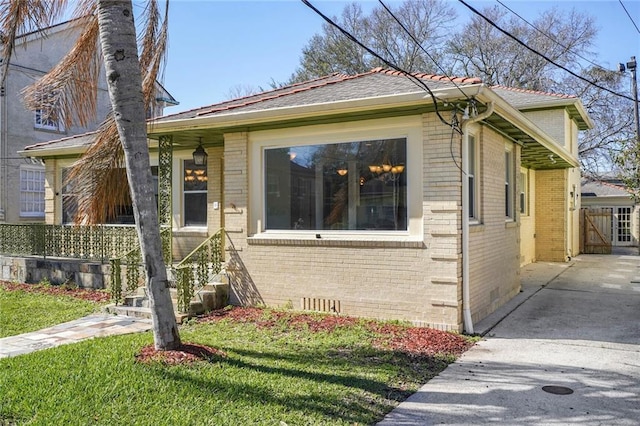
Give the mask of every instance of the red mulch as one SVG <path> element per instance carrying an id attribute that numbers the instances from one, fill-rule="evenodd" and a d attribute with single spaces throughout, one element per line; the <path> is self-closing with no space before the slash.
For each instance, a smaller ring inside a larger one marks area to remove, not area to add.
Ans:
<path id="1" fill-rule="evenodd" d="M 147 364 L 155 362 L 161 363 L 167 365 L 190 364 L 199 361 L 210 361 L 218 357 L 226 357 L 226 353 L 217 349 L 203 345 L 191 343 L 184 343 L 178 349 L 161 351 L 156 350 L 153 344 L 145 346 L 141 349 L 140 353 L 135 356 L 137 362 Z"/>
<path id="2" fill-rule="evenodd" d="M 404 353 L 413 357 L 433 356 L 437 354 L 446 354 L 459 356 L 474 344 L 462 336 L 434 329 L 370 321 L 364 321 L 364 325 L 375 334 L 374 345 L 379 348 Z M 354 326 L 363 321 L 353 317 L 334 315 L 318 315 L 286 311 L 275 311 L 252 307 L 235 307 L 231 309 L 218 310 L 198 318 L 198 322 L 211 322 L 225 320 L 247 323 L 252 323 L 261 328 L 286 327 L 296 330 L 308 330 L 312 332 L 331 332 L 340 327 Z M 169 365 L 194 362 L 204 360 L 210 360 L 214 357 L 226 357 L 225 353 L 217 349 L 202 345 L 184 343 L 179 350 L 167 351 L 156 351 L 153 345 L 145 346 L 135 358 L 142 363 L 159 362 Z M 9 291 L 21 291 L 67 296 L 99 303 L 108 302 L 110 298 L 109 292 L 103 291 L 48 285 L 16 283 L 0 280 L 0 286 Z"/>
<path id="3" fill-rule="evenodd" d="M 433 356 L 437 354 L 443 354 L 459 356 L 474 344 L 463 336 L 429 328 L 415 327 L 372 321 L 364 321 L 365 326 L 377 335 L 374 341 L 376 347 L 403 353 L 415 357 Z M 234 307 L 233 309 L 219 310 L 198 318 L 202 322 L 218 321 L 224 319 L 246 323 L 250 322 L 259 327 L 269 328 L 285 324 L 291 329 L 307 329 L 313 332 L 331 332 L 340 327 L 353 326 L 361 322 L 358 318 L 334 315 L 315 315 L 285 311 L 265 311 L 264 309 L 248 307 L 244 308 Z"/>
<path id="4" fill-rule="evenodd" d="M 0 281 L 0 286 L 9 291 L 17 291 L 19 290 L 27 292 L 38 293 L 59 296 L 67 296 L 88 301 L 92 301 L 98 303 L 108 302 L 110 299 L 110 295 L 107 291 L 75 288 L 62 285 L 58 286 L 54 285 L 28 284 L 22 283 L 16 283 L 5 281 Z"/>

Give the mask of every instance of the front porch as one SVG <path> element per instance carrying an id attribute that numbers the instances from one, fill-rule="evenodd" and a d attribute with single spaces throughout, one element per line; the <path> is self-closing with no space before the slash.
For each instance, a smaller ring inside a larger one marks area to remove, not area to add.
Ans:
<path id="1" fill-rule="evenodd" d="M 45 279 L 55 285 L 72 283 L 82 288 L 109 289 L 116 306 L 125 303 L 137 308 L 147 308 L 144 276 L 137 235 L 134 226 L 112 226 L 108 225 L 78 226 L 33 224 L 0 224 L 0 279 L 36 283 Z M 172 237 L 170 228 L 161 231 L 163 243 L 163 252 L 170 284 L 176 295 L 175 306 L 178 312 L 193 313 L 226 304 L 218 295 L 217 299 L 211 294 L 224 276 L 224 231 L 220 229 L 205 240 L 179 262 L 174 262 L 171 255 Z"/>

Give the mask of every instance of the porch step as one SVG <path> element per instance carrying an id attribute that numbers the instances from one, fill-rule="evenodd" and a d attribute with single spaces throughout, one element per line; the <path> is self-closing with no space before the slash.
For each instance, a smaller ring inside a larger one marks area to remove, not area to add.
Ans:
<path id="1" fill-rule="evenodd" d="M 111 304 L 104 307 L 103 310 L 107 313 L 117 315 L 121 315 L 140 318 L 151 319 L 152 317 L 150 308 L 146 307 L 137 307 Z M 175 318 L 178 324 L 182 324 L 183 321 L 191 315 L 194 314 L 181 313 L 174 311 Z"/>

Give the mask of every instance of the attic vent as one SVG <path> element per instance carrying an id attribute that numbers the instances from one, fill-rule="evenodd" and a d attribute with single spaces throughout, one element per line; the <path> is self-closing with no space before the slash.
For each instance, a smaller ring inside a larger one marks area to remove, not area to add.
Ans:
<path id="1" fill-rule="evenodd" d="M 315 298 L 308 298 L 304 297 L 306 298 L 301 298 L 301 307 L 303 310 L 324 312 L 337 313 L 341 313 L 340 305 L 340 301 L 327 299 Z"/>

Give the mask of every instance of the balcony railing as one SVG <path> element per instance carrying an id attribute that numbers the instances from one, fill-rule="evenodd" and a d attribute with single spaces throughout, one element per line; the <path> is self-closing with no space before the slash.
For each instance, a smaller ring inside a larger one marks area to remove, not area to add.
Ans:
<path id="1" fill-rule="evenodd" d="M 106 262 L 113 258 L 122 256 L 133 248 L 138 246 L 137 234 L 134 226 L 110 225 L 78 226 L 38 224 L 0 224 L 0 254 L 15 256 L 33 256 L 70 258 Z"/>

